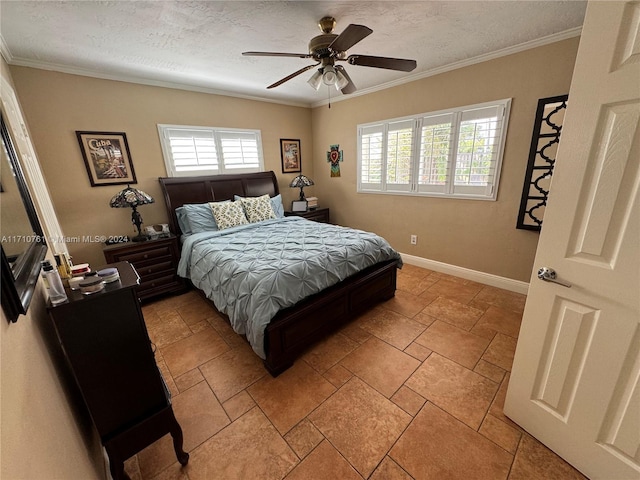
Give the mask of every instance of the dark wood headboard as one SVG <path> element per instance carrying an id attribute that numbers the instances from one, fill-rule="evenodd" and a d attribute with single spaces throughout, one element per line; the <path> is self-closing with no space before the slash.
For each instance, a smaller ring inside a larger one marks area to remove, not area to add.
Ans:
<path id="1" fill-rule="evenodd" d="M 234 195 L 245 197 L 254 197 L 269 194 L 272 198 L 280 193 L 276 177 L 273 171 L 255 173 L 189 177 L 160 177 L 159 181 L 164 195 L 171 231 L 178 236 L 182 234 L 178 224 L 175 209 L 186 204 L 196 204 L 229 200 L 233 200 Z"/>

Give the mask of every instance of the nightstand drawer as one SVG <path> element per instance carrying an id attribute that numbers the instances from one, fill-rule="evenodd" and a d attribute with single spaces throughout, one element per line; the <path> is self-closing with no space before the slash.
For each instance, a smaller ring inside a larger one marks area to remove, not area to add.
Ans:
<path id="1" fill-rule="evenodd" d="M 164 246 L 160 246 L 150 249 L 146 249 L 142 251 L 119 254 L 117 253 L 118 261 L 127 261 L 133 264 L 137 267 L 140 263 L 146 260 L 153 260 L 162 257 L 167 256 L 171 257 L 171 252 L 169 244 Z"/>
<path id="2" fill-rule="evenodd" d="M 173 273 L 173 262 L 171 257 L 168 257 L 165 261 L 157 262 L 140 262 L 147 265 L 136 264 L 136 270 L 140 277 L 143 282 L 151 275 L 163 272 L 168 271 Z"/>
<path id="3" fill-rule="evenodd" d="M 303 217 L 309 220 L 326 223 L 329 223 L 329 218 L 328 211 L 321 211 L 317 212 L 313 211 L 310 211 Z"/>
<path id="4" fill-rule="evenodd" d="M 177 236 L 171 235 L 167 237 L 140 242 L 132 242 L 107 246 L 103 251 L 108 264 L 118 261 L 125 261 L 131 263 L 137 271 L 141 282 L 136 289 L 140 300 L 146 300 L 168 293 L 180 293 L 186 290 L 186 285 L 183 279 L 177 275 L 177 268 L 179 260 L 179 248 Z"/>
<path id="5" fill-rule="evenodd" d="M 284 216 L 299 216 L 307 219 L 313 221 L 324 223 L 330 223 L 330 212 L 329 208 L 317 208 L 319 209 L 304 211 L 306 212 L 294 212 L 286 211 Z"/>
<path id="6" fill-rule="evenodd" d="M 171 287 L 175 286 L 177 282 L 177 278 L 175 273 L 169 272 L 171 273 L 154 276 L 145 280 L 141 282 L 137 289 L 138 294 L 143 297 L 149 294 L 151 290 L 162 289 L 162 287 Z"/>

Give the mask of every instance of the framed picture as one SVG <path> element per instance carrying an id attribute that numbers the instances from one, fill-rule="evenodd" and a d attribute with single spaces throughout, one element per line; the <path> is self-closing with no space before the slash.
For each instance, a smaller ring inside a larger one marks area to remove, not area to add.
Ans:
<path id="1" fill-rule="evenodd" d="M 128 184 L 133 184 L 137 183 L 125 132 L 102 132 L 76 131 L 76 133 L 89 178 L 92 186 L 98 186 Z"/>
<path id="2" fill-rule="evenodd" d="M 283 173 L 297 173 L 301 172 L 301 158 L 300 139 L 280 139 L 282 170 Z"/>

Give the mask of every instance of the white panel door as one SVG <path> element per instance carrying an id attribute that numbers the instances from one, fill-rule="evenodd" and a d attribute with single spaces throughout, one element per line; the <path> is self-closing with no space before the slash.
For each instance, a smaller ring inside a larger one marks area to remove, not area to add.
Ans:
<path id="1" fill-rule="evenodd" d="M 571 87 L 566 115 L 547 207 L 505 405 L 504 413 L 590 478 L 611 480 L 640 479 L 640 209 L 639 202 L 640 169 L 640 2 L 590 2 L 588 6 Z M 570 288 L 536 278 L 540 266 L 556 270 L 558 279 L 571 284 Z"/>

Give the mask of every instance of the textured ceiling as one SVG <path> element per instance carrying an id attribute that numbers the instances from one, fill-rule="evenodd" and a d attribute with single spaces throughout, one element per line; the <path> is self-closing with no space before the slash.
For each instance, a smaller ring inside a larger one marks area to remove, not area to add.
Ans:
<path id="1" fill-rule="evenodd" d="M 419 78 L 452 65 L 462 64 L 500 52 L 510 52 L 518 45 L 540 42 L 546 37 L 561 39 L 574 35 L 582 24 L 586 5 L 584 1 L 385 1 L 379 2 L 309 1 L 0 1 L 0 31 L 3 54 L 9 63 L 94 76 L 212 91 L 305 105 L 317 104 L 327 98 L 327 89 L 314 90 L 305 82 L 314 71 L 309 71 L 273 90 L 266 90 L 266 86 L 313 62 L 309 59 L 273 57 L 242 57 L 241 52 L 250 50 L 307 53 L 307 42 L 320 32 L 316 24 L 321 17 L 331 15 L 337 19 L 336 33 L 340 33 L 350 23 L 366 25 L 374 30 L 372 34 L 350 49 L 349 53 L 416 59 L 418 67 L 410 74 L 367 67 L 344 65 L 361 93 L 395 82 Z M 342 96 L 335 89 L 331 96 Z"/>

